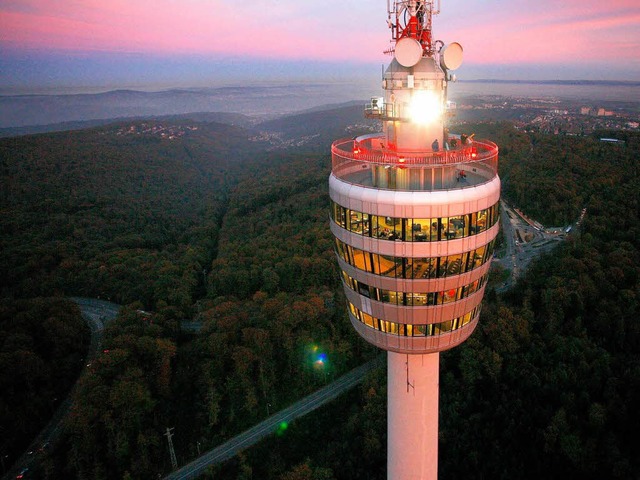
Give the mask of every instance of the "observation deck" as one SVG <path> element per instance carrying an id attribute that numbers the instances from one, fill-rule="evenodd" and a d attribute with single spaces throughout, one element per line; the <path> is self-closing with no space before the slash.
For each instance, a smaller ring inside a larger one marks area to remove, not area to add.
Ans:
<path id="1" fill-rule="evenodd" d="M 345 182 L 360 186 L 399 191 L 432 191 L 458 189 L 477 186 L 490 181 L 497 176 L 498 148 L 496 144 L 487 140 L 473 140 L 463 144 L 459 137 L 450 137 L 452 144 L 440 151 L 429 150 L 425 151 L 399 150 L 386 147 L 383 134 L 373 134 L 350 139 L 337 140 L 332 145 L 332 172 L 335 177 Z"/>

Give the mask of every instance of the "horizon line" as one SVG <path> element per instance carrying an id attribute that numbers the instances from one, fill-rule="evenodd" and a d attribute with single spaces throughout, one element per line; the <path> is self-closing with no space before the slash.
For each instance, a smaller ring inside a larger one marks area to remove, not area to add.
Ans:
<path id="1" fill-rule="evenodd" d="M 118 92 L 163 93 L 174 91 L 197 90 L 214 90 L 228 88 L 256 87 L 256 85 L 230 81 L 217 85 L 204 86 L 200 85 L 133 85 L 70 85 L 8 86 L 0 86 L 0 97 L 63 95 L 93 95 Z M 640 86 L 640 81 L 628 80 L 598 80 L 576 79 L 571 80 L 551 79 L 540 80 L 530 79 L 509 79 L 481 78 L 479 79 L 458 79 L 455 83 L 523 84 L 550 85 L 590 85 L 595 86 L 599 85 L 624 86 Z M 293 79 L 281 80 L 269 79 L 268 84 L 261 87 L 278 87 L 303 83 L 308 84 L 324 85 L 330 83 L 343 83 L 317 80 L 311 82 L 307 79 Z M 64 93 L 63 90 L 75 90 L 77 93 Z M 94 91 L 79 92 L 86 89 Z M 53 93 L 43 93 L 49 90 Z"/>

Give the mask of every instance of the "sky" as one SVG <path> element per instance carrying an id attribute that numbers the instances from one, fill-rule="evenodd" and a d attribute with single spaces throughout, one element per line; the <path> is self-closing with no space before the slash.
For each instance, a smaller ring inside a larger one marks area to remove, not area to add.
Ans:
<path id="1" fill-rule="evenodd" d="M 0 92 L 10 88 L 36 89 L 40 87 L 142 87 L 151 88 L 295 80 L 342 81 L 379 74 L 381 66 L 391 59 L 382 52 L 390 46 L 390 34 L 386 22 L 387 1 L 375 0 L 147 0 L 0 0 Z M 456 41 L 464 46 L 464 62 L 457 73 L 460 79 L 611 80 L 640 81 L 640 2 L 636 0 L 441 0 L 441 13 L 433 18 L 434 37 L 448 43 Z"/>

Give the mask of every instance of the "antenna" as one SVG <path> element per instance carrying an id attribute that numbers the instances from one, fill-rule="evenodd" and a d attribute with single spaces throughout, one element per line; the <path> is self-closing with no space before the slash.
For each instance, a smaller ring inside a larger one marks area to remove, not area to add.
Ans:
<path id="1" fill-rule="evenodd" d="M 405 38 L 413 39 L 421 46 L 422 52 L 425 56 L 432 56 L 434 52 L 432 36 L 432 16 L 440 12 L 440 0 L 394 0 L 393 5 L 387 0 L 388 19 L 387 23 L 392 32 L 392 40 L 396 42 L 396 50 L 398 47 L 398 43 Z"/>

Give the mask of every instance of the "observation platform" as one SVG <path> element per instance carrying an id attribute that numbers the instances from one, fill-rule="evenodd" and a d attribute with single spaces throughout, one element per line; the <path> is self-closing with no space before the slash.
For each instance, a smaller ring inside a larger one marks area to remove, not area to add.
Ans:
<path id="1" fill-rule="evenodd" d="M 424 151 L 397 150 L 385 147 L 383 134 L 372 134 L 350 139 L 342 139 L 332 143 L 332 172 L 339 180 L 359 186 L 399 191 L 433 191 L 458 189 L 477 186 L 490 181 L 497 176 L 498 148 L 495 143 L 485 140 L 472 140 L 465 144 L 455 137 L 455 146 L 437 151 L 430 150 Z"/>

